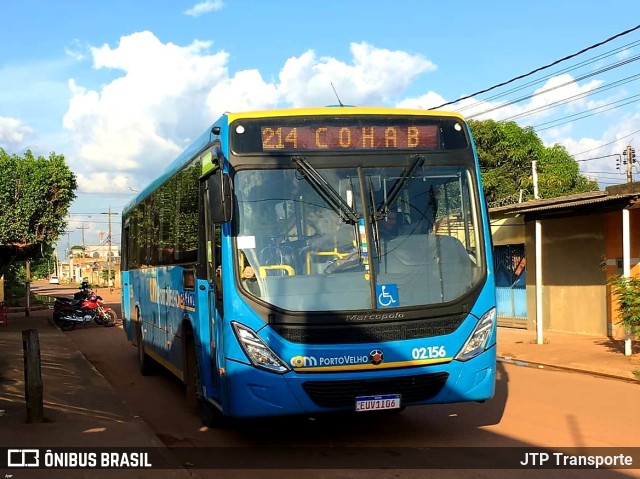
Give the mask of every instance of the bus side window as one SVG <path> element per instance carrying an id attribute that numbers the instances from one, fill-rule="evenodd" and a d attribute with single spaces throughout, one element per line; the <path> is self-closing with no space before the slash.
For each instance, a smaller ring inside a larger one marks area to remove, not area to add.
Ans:
<path id="1" fill-rule="evenodd" d="M 186 290 L 194 290 L 195 288 L 195 271 L 192 269 L 184 269 L 182 274 L 183 280 L 183 288 Z"/>

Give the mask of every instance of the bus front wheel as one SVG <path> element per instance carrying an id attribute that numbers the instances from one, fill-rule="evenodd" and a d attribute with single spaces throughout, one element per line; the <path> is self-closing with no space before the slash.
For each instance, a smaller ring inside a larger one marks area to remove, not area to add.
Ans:
<path id="1" fill-rule="evenodd" d="M 224 423 L 224 417 L 220 411 L 210 402 L 203 398 L 201 393 L 202 389 L 201 386 L 199 366 L 198 361 L 195 344 L 192 336 L 188 334 L 185 346 L 185 376 L 187 403 L 189 407 L 197 411 L 201 421 L 206 427 L 221 427 Z"/>

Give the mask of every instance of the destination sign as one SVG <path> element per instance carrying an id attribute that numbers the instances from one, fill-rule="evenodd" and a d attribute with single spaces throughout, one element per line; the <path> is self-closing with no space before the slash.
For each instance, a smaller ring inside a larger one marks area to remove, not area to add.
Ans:
<path id="1" fill-rule="evenodd" d="M 385 116 L 355 115 L 340 117 L 304 117 L 306 116 L 237 119 L 230 125 L 231 149 L 234 154 L 270 154 L 268 155 L 309 153 L 316 154 L 329 153 L 411 151 L 436 151 L 466 149 L 469 145 L 464 122 L 457 118 L 411 115 L 391 115 Z"/>
<path id="2" fill-rule="evenodd" d="M 291 126 L 265 125 L 261 127 L 262 151 L 318 151 L 390 149 L 390 150 L 437 149 L 439 144 L 439 128 L 436 124 L 418 125 L 390 125 L 378 126 L 374 125 L 350 126 L 321 125 L 315 126 Z"/>

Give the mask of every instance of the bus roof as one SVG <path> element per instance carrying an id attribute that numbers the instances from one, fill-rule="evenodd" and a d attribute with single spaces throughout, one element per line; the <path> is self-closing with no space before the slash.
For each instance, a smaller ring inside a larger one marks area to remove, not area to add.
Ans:
<path id="1" fill-rule="evenodd" d="M 238 119 L 272 117 L 297 116 L 317 116 L 382 115 L 415 116 L 440 116 L 453 117 L 465 121 L 464 117 L 458 113 L 432 110 L 409 109 L 405 109 L 381 107 L 372 107 L 333 106 L 329 107 L 303 108 L 295 108 L 275 110 L 269 110 L 241 112 L 234 113 L 230 112 L 225 113 L 230 123 Z"/>
<path id="2" fill-rule="evenodd" d="M 123 215 L 127 213 L 186 164 L 197 154 L 213 142 L 212 130 L 214 126 L 220 126 L 227 125 L 239 119 L 297 116 L 338 116 L 371 115 L 410 116 L 434 116 L 455 118 L 465 121 L 464 117 L 458 113 L 432 110 L 406 109 L 378 107 L 328 106 L 330 107 L 295 108 L 241 112 L 226 112 L 197 138 L 169 164 L 165 170 L 130 201 L 123 209 Z"/>

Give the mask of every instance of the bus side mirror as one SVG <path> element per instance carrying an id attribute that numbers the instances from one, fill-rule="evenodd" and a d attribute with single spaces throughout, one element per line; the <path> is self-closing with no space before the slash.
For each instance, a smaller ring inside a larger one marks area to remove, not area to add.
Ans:
<path id="1" fill-rule="evenodd" d="M 218 171 L 210 176 L 207 180 L 208 184 L 209 196 L 210 218 L 213 223 L 224 223 L 232 220 L 233 205 L 232 184 L 229 176 L 218 169 Z"/>

